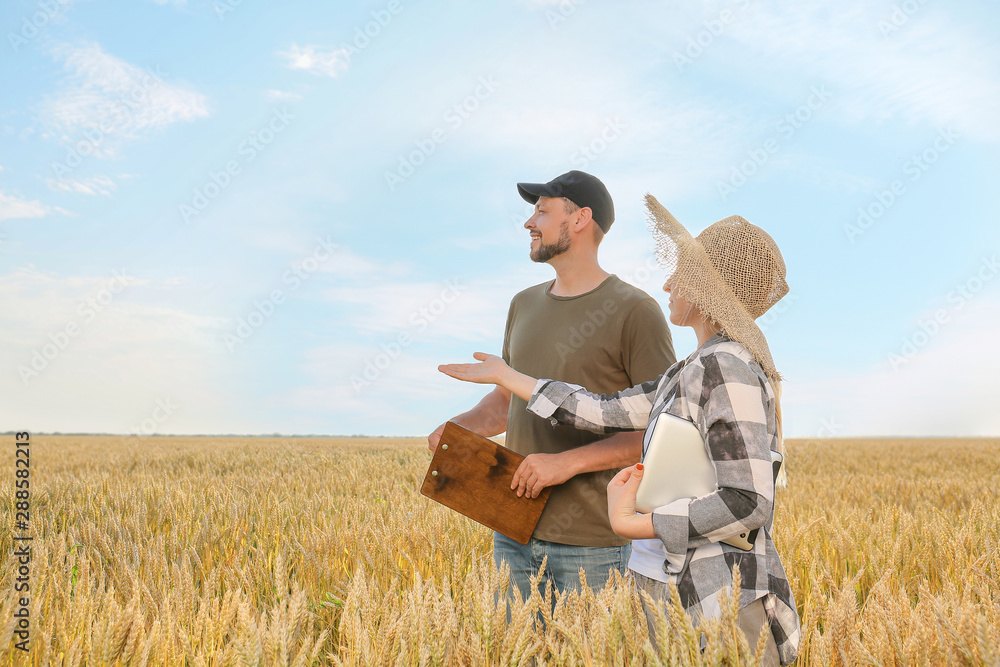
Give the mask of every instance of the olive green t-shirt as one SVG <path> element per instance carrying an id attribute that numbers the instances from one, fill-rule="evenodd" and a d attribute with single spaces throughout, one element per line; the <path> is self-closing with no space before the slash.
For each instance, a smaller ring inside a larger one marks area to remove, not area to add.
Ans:
<path id="1" fill-rule="evenodd" d="M 657 378 L 676 362 L 667 322 L 658 303 L 649 295 L 611 275 L 592 291 L 571 297 L 556 296 L 550 293 L 554 280 L 527 288 L 511 299 L 501 356 L 513 369 L 531 376 L 578 384 L 595 393 L 610 394 Z M 537 539 L 582 546 L 619 546 L 630 541 L 613 533 L 608 518 L 606 486 L 619 469 L 580 474 L 553 489 L 533 535 Z M 610 437 L 562 425 L 556 425 L 528 411 L 524 400 L 512 394 L 508 417 L 505 446 L 523 455 L 561 452 Z"/>

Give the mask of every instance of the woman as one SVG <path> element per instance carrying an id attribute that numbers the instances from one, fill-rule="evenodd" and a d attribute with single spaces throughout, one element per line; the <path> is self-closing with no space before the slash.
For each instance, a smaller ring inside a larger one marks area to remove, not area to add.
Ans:
<path id="1" fill-rule="evenodd" d="M 779 379 L 764 335 L 754 322 L 787 292 L 784 263 L 776 244 L 764 231 L 736 215 L 712 224 L 695 239 L 652 195 L 645 196 L 659 256 L 671 273 L 663 289 L 669 293 L 670 322 L 695 329 L 699 348 L 656 379 L 609 396 L 598 396 L 577 385 L 528 377 L 508 367 L 500 357 L 478 352 L 473 356 L 482 363 L 440 365 L 439 370 L 464 381 L 499 384 L 528 401 L 528 410 L 551 421 L 601 433 L 643 429 L 662 411 L 691 421 L 698 427 L 716 471 L 717 491 L 698 498 L 683 498 L 646 514 L 635 513 L 635 499 L 643 464 L 622 469 L 608 486 L 609 517 L 615 533 L 634 540 L 629 568 L 637 586 L 663 605 L 669 597 L 668 581 L 674 580 L 683 605 L 696 619 L 720 614 L 718 594 L 732 585 L 732 566 L 739 564 L 742 581 L 739 622 L 752 647 L 765 623 L 771 631 L 763 664 L 790 664 L 796 657 L 800 628 L 794 600 L 772 538 L 774 485 L 770 451 L 781 451 Z M 757 528 L 761 529 L 749 552 L 720 541 Z M 652 637 L 652 614 L 643 602 Z"/>

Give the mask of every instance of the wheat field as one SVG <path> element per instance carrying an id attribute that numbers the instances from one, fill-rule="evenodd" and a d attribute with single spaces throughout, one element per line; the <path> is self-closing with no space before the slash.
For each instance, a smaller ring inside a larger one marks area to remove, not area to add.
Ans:
<path id="1" fill-rule="evenodd" d="M 515 604 L 509 626 L 493 595 L 510 583 L 492 564 L 492 532 L 418 494 L 431 455 L 419 439 L 144 438 L 32 436 L 30 652 L 16 650 L 15 544 L 9 527 L 14 525 L 14 437 L 3 436 L 7 457 L 0 464 L 4 564 L 0 610 L 0 662 L 15 665 L 178 665 L 753 664 L 755 652 L 736 627 L 733 606 L 707 625 L 704 653 L 686 615 L 671 607 L 660 617 L 660 653 L 653 654 L 638 598 L 627 579 L 614 578 L 603 591 L 555 595 L 555 611 L 539 596 Z M 778 493 L 775 535 L 803 621 L 799 665 L 1000 665 L 1000 440 L 789 440 L 789 486 Z"/>

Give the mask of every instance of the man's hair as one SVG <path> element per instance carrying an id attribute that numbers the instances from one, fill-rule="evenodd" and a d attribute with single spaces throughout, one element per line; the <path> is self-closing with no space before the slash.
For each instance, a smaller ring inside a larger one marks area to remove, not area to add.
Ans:
<path id="1" fill-rule="evenodd" d="M 593 239 L 596 247 L 598 246 L 604 238 L 605 234 L 604 230 L 594 221 L 592 219 L 593 227 Z"/>
<path id="2" fill-rule="evenodd" d="M 566 197 L 562 197 L 564 205 L 564 210 L 565 214 L 569 215 L 577 211 L 581 208 L 573 201 Z"/>
<path id="3" fill-rule="evenodd" d="M 600 244 L 604 237 L 605 233 L 603 229 L 592 218 L 593 238 L 596 247 Z M 581 207 L 568 198 L 562 197 L 564 204 L 564 210 L 565 214 L 569 215 L 578 211 Z"/>

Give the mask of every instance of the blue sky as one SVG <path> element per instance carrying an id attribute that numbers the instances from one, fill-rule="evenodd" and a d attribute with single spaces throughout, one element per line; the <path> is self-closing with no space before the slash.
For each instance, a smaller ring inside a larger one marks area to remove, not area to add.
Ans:
<path id="1" fill-rule="evenodd" d="M 1000 326 L 1000 206 L 990 190 L 999 176 L 1000 6 L 983 2 L 862 1 L 787 3 L 742 0 L 694 3 L 546 1 L 460 2 L 261 3 L 244 0 L 111 3 L 92 0 L 5 3 L 0 13 L 5 38 L 0 59 L 0 374 L 0 413 L 5 429 L 75 432 L 421 435 L 474 404 L 486 389 L 440 375 L 437 364 L 469 360 L 475 350 L 499 353 L 509 299 L 523 288 L 553 278 L 552 269 L 528 260 L 527 206 L 516 194 L 517 181 L 545 181 L 574 167 L 599 175 L 614 196 L 617 221 L 600 248 L 601 265 L 667 304 L 641 205 L 650 191 L 695 233 L 726 215 L 739 214 L 770 232 L 784 253 L 791 292 L 761 322 L 782 373 L 788 436 L 999 435 L 997 330 Z M 694 351 L 692 332 L 673 329 L 678 356 Z"/>

